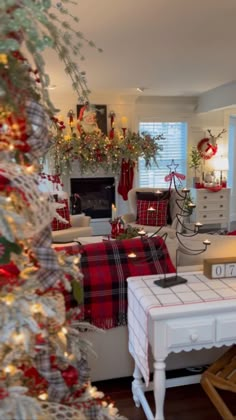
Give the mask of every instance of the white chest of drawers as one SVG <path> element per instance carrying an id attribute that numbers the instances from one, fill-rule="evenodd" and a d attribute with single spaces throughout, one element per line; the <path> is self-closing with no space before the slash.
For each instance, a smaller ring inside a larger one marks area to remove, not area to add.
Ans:
<path id="1" fill-rule="evenodd" d="M 193 212 L 190 219 L 191 223 L 199 222 L 205 225 L 220 224 L 221 228 L 225 227 L 229 230 L 230 220 L 230 188 L 224 188 L 217 192 L 213 192 L 204 188 L 202 189 L 191 189 L 191 195 L 193 202 L 197 205 Z"/>

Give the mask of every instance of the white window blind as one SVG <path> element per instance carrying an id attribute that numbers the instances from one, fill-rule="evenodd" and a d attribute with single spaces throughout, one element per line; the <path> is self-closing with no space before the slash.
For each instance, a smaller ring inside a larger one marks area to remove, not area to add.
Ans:
<path id="1" fill-rule="evenodd" d="M 163 149 L 157 157 L 158 168 L 154 162 L 148 170 L 145 166 L 145 160 L 142 158 L 139 159 L 139 164 L 138 181 L 140 187 L 156 187 L 165 188 L 169 185 L 164 180 L 164 178 L 170 171 L 167 165 L 170 165 L 172 158 L 178 166 L 176 171 L 182 174 L 186 175 L 187 149 L 187 123 L 183 122 L 140 122 L 139 127 L 139 133 L 147 133 L 153 136 L 160 134 L 163 134 L 165 139 L 158 141 L 158 144 L 162 145 Z M 183 186 L 186 184 L 183 180 Z"/>

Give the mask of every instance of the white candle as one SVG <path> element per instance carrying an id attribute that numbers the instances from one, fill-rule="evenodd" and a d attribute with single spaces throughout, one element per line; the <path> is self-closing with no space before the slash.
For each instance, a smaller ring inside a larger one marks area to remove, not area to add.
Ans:
<path id="1" fill-rule="evenodd" d="M 155 212 L 156 210 L 154 207 L 150 206 L 147 210 L 151 212 Z"/>
<path id="2" fill-rule="evenodd" d="M 136 254 L 133 252 L 132 252 L 128 254 L 128 258 L 136 258 Z"/>
<path id="3" fill-rule="evenodd" d="M 146 235 L 146 233 L 144 229 L 140 229 L 138 232 L 138 235 L 142 236 Z"/>
<path id="4" fill-rule="evenodd" d="M 117 210 L 115 204 L 112 204 L 112 220 L 115 220 L 117 216 Z"/>
<path id="5" fill-rule="evenodd" d="M 128 122 L 128 121 L 127 117 L 123 116 L 121 119 L 121 124 L 122 128 L 127 128 Z"/>
<path id="6" fill-rule="evenodd" d="M 207 239 L 203 241 L 203 244 L 208 245 L 209 245 L 212 243 Z"/>

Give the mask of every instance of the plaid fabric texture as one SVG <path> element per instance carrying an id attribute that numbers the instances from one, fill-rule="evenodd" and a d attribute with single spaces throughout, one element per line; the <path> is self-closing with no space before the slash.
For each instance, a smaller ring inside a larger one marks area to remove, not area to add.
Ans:
<path id="1" fill-rule="evenodd" d="M 136 194 L 136 198 L 137 200 L 152 201 L 156 201 L 167 200 L 168 204 L 167 209 L 167 224 L 171 224 L 172 223 L 172 219 L 170 211 L 170 203 L 171 191 L 170 189 L 160 192 L 142 191 L 137 191 Z"/>
<path id="2" fill-rule="evenodd" d="M 84 294 L 84 304 L 83 313 L 86 320 L 100 328 L 108 329 L 127 324 L 127 286 L 126 279 L 131 276 L 155 274 L 165 272 L 167 273 L 176 272 L 168 253 L 164 240 L 158 236 L 152 238 L 138 238 L 122 240 L 106 241 L 99 243 L 85 245 L 81 247 L 81 270 L 83 274 Z M 137 255 L 135 259 L 127 257 L 132 251 Z"/>
<path id="3" fill-rule="evenodd" d="M 37 276 L 43 288 L 46 289 L 53 286 L 56 282 L 61 280 L 64 275 L 63 271 L 60 269 L 55 252 L 51 247 L 51 229 L 49 225 L 37 235 L 35 235 L 32 241 L 32 250 L 36 257 L 38 261 L 40 267 L 37 272 Z"/>
<path id="4" fill-rule="evenodd" d="M 31 131 L 27 141 L 30 147 L 30 154 L 35 158 L 43 156 L 47 151 L 52 143 L 52 140 L 49 135 L 48 130 L 48 125 L 47 116 L 43 107 L 37 102 L 32 101 L 28 101 L 26 105 L 27 118 L 28 118 L 31 124 Z"/>
<path id="5" fill-rule="evenodd" d="M 51 224 L 52 228 L 52 231 L 55 231 L 67 229 L 71 227 L 70 218 L 69 207 L 68 200 L 66 199 L 63 199 L 56 201 L 61 204 L 64 204 L 64 207 L 56 210 L 58 214 L 66 220 L 67 220 L 68 223 L 64 223 L 55 218 L 53 220 Z"/>
<path id="6" fill-rule="evenodd" d="M 45 348 L 45 351 L 42 351 L 36 355 L 35 360 L 35 364 L 38 371 L 42 377 L 46 379 L 49 383 L 48 390 L 49 399 L 53 401 L 60 401 L 67 396 L 69 390 L 63 378 L 59 369 L 52 369 L 51 365 L 50 356 L 49 352 Z"/>
<path id="7" fill-rule="evenodd" d="M 76 255 L 80 254 L 81 250 L 81 246 L 79 243 L 75 242 L 70 242 L 72 243 L 57 244 L 53 245 L 53 250 L 56 252 L 65 252 L 68 256 Z M 63 290 L 64 299 L 65 303 L 65 307 L 67 312 L 73 308 L 73 309 L 77 308 L 77 312 L 76 319 L 80 319 L 82 316 L 76 300 L 75 300 L 71 291 Z M 75 317 L 75 312 L 74 315 Z"/>
<path id="8" fill-rule="evenodd" d="M 142 225 L 155 226 L 163 226 L 167 225 L 167 214 L 168 202 L 167 200 L 153 201 L 137 200 L 137 222 Z M 150 208 L 151 207 L 155 210 L 149 210 Z"/>

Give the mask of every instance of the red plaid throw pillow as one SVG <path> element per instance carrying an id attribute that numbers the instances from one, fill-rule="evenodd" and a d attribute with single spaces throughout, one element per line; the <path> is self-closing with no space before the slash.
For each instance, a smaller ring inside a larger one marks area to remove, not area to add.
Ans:
<path id="1" fill-rule="evenodd" d="M 142 224 L 140 225 L 157 226 L 163 226 L 167 225 L 167 214 L 168 202 L 167 200 L 153 201 L 137 200 L 137 223 Z M 150 210 L 151 207 L 154 210 Z"/>
<path id="2" fill-rule="evenodd" d="M 169 188 L 168 190 L 164 190 L 160 192 L 142 191 L 137 191 L 136 194 L 136 200 L 153 201 L 161 201 L 166 200 L 168 201 L 167 212 L 167 224 L 170 225 L 172 224 L 172 219 L 170 209 L 170 200 L 172 191 Z"/>
<path id="3" fill-rule="evenodd" d="M 60 209 L 57 209 L 57 213 L 62 217 L 68 221 L 68 223 L 64 223 L 54 218 L 51 224 L 52 228 L 52 231 L 55 231 L 67 229 L 71 227 L 70 221 L 70 217 L 68 201 L 67 199 L 63 199 L 56 201 L 61 204 L 64 204 L 64 207 Z"/>

